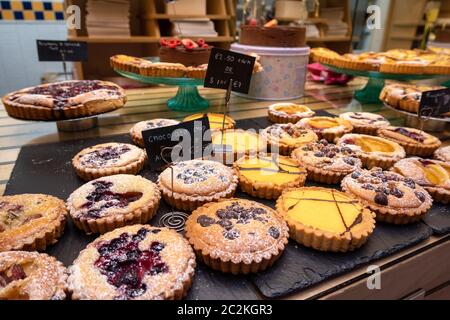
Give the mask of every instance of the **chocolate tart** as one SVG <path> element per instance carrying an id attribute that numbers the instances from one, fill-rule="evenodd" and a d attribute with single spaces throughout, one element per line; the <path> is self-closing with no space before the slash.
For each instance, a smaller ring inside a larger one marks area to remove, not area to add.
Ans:
<path id="1" fill-rule="evenodd" d="M 175 125 L 179 124 L 179 121 L 171 119 L 153 119 L 151 120 L 141 121 L 135 124 L 130 130 L 130 134 L 132 139 L 135 144 L 141 147 L 145 147 L 145 146 L 142 135 L 142 131 L 152 129 L 158 128 Z"/>
<path id="2" fill-rule="evenodd" d="M 293 103 L 283 102 L 285 103 L 278 103 L 270 105 L 268 109 L 268 115 L 269 121 L 276 123 L 297 123 L 300 119 L 312 117 L 315 115 L 315 112 L 310 109 L 306 106 Z"/>
<path id="3" fill-rule="evenodd" d="M 390 125 L 389 121 L 382 116 L 375 114 L 367 112 L 347 112 L 340 115 L 340 118 L 345 120 L 350 121 L 353 127 L 353 132 L 356 133 L 372 135 L 377 135 L 378 129 L 386 127 Z"/>
<path id="4" fill-rule="evenodd" d="M 320 139 L 324 138 L 325 139 L 330 142 L 334 142 L 335 140 L 343 135 L 352 131 L 353 127 L 349 121 L 340 118 L 326 117 L 315 117 L 311 118 L 305 118 L 296 123 L 301 127 L 312 130 L 317 134 Z"/>
<path id="5" fill-rule="evenodd" d="M 267 141 L 271 148 L 271 152 L 289 156 L 293 150 L 304 145 L 318 140 L 318 136 L 313 130 L 305 129 L 294 124 L 290 123 L 284 124 L 274 124 L 266 128 L 261 132 L 261 136 Z"/>

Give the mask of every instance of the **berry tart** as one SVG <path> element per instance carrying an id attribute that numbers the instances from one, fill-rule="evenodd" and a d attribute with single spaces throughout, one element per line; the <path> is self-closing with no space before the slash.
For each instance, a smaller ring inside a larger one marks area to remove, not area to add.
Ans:
<path id="1" fill-rule="evenodd" d="M 189 217 L 186 223 L 186 237 L 202 262 L 213 269 L 226 273 L 241 274 L 255 273 L 264 270 L 275 262 L 283 252 L 288 242 L 288 228 L 282 218 L 272 209 L 257 202 L 241 199 L 226 199 L 218 202 L 208 203 L 194 211 Z"/>
<path id="2" fill-rule="evenodd" d="M 233 196 L 238 184 L 238 179 L 233 170 L 218 162 L 206 160 L 191 160 L 177 163 L 166 169 L 161 173 L 158 179 L 158 184 L 165 201 L 180 210 L 191 211 L 205 203 L 219 200 L 221 198 L 229 198 Z"/>
<path id="3" fill-rule="evenodd" d="M 285 124 L 274 124 L 266 128 L 261 132 L 261 136 L 267 141 L 271 148 L 272 153 L 276 153 L 276 149 L 281 155 L 285 155 L 289 156 L 293 150 L 306 144 L 317 141 L 318 137 L 316 133 L 312 130 L 303 128 L 291 123 L 287 123 Z"/>
<path id="4" fill-rule="evenodd" d="M 384 117 L 377 114 L 366 112 L 347 112 L 340 115 L 339 117 L 345 120 L 350 121 L 353 127 L 353 132 L 358 133 L 372 135 L 377 135 L 378 129 L 383 128 L 390 125 L 390 123 Z"/>
<path id="5" fill-rule="evenodd" d="M 63 264 L 52 257 L 46 254 L 34 252 L 17 251 L 0 252 L 0 300 L 63 300 L 66 298 L 67 286 L 67 271 Z"/>
<path id="6" fill-rule="evenodd" d="M 326 117 L 314 117 L 312 118 L 305 118 L 300 121 L 296 124 L 304 128 L 312 130 L 320 137 L 318 138 L 323 138 L 333 143 L 335 139 L 340 137 L 345 134 L 351 132 L 353 129 L 351 122 L 340 118 Z"/>
<path id="7" fill-rule="evenodd" d="M 152 129 L 175 125 L 179 124 L 179 121 L 171 119 L 151 119 L 153 120 L 142 121 L 135 124 L 130 130 L 130 134 L 132 139 L 135 144 L 141 147 L 145 147 L 142 135 L 142 131 Z"/>
<path id="8" fill-rule="evenodd" d="M 434 158 L 441 161 L 448 162 L 450 163 L 450 146 L 445 146 L 447 147 L 442 147 L 438 149 L 434 152 Z"/>
<path id="9" fill-rule="evenodd" d="M 302 245 L 322 251 L 344 252 L 353 250 L 363 245 L 372 233 L 375 227 L 375 214 L 366 208 L 358 200 L 351 196 L 335 189 L 315 187 L 304 187 L 300 188 L 293 188 L 285 190 L 278 199 L 276 205 L 276 210 L 286 220 L 290 230 L 290 237 Z"/>
<path id="10" fill-rule="evenodd" d="M 266 199 L 277 199 L 281 194 L 284 189 L 291 187 L 299 187 L 304 185 L 307 174 L 306 169 L 294 159 L 276 154 L 245 156 L 236 161 L 233 165 L 233 167 L 239 179 L 239 184 L 242 191 L 255 197 Z"/>
<path id="11" fill-rule="evenodd" d="M 147 225 L 134 225 L 116 229 L 101 236 L 91 243 L 82 251 L 69 269 L 70 274 L 68 279 L 69 289 L 72 293 L 72 299 L 77 300 L 172 300 L 184 298 L 191 286 L 196 265 L 194 252 L 187 241 L 176 232 L 167 228 L 158 228 Z"/>
<path id="12" fill-rule="evenodd" d="M 152 218 L 157 211 L 161 197 L 157 185 L 143 177 L 123 174 L 95 179 L 85 184 L 73 192 L 68 198 L 67 203 L 70 215 L 76 226 L 87 234 L 96 233 L 104 233 L 119 227 L 146 222 Z"/>
<path id="13" fill-rule="evenodd" d="M 417 158 L 408 158 L 400 161 L 395 164 L 392 169 L 393 171 L 413 180 L 418 184 L 424 187 L 433 198 L 435 201 L 447 204 L 450 202 L 450 164 L 442 161 Z"/>
<path id="14" fill-rule="evenodd" d="M 421 219 L 432 206 L 432 198 L 424 188 L 415 183 L 412 179 L 403 177 L 399 174 L 388 171 L 384 171 L 380 168 L 374 168 L 370 170 L 358 170 L 347 176 L 342 181 L 341 186 L 344 191 L 359 200 L 377 214 L 377 220 L 389 223 L 398 224 L 405 224 L 415 222 Z"/>
<path id="15" fill-rule="evenodd" d="M 428 156 L 432 156 L 435 151 L 440 147 L 441 141 L 437 138 L 423 131 L 416 129 L 412 128 L 396 127 L 387 127 L 379 130 L 378 135 L 383 138 L 390 140 L 399 144 L 404 148 L 407 155 L 423 156 L 424 157 Z"/>
<path id="16" fill-rule="evenodd" d="M 405 149 L 397 143 L 390 140 L 379 137 L 360 134 L 346 134 L 338 140 L 337 145 L 339 147 L 347 147 L 354 151 L 358 157 L 362 160 L 363 164 L 368 168 L 379 167 L 386 169 L 390 168 L 394 163 L 404 158 L 405 156 Z"/>
<path id="17" fill-rule="evenodd" d="M 117 174 L 137 174 L 143 169 L 146 159 L 146 152 L 140 148 L 130 144 L 120 143 L 105 143 L 86 148 L 79 152 L 72 160 L 72 164 L 78 176 L 87 181 L 106 176 Z"/>
<path id="18" fill-rule="evenodd" d="M 338 146 L 329 143 L 324 138 L 322 140 L 316 143 L 311 143 L 303 147 L 297 149 L 293 151 L 292 156 L 295 159 L 306 167 L 308 174 L 308 179 L 317 182 L 329 184 L 334 184 L 338 183 L 348 174 L 362 167 L 362 162 L 350 148 L 345 146 Z"/>
<path id="19" fill-rule="evenodd" d="M 50 245 L 56 243 L 58 239 L 63 233 L 66 220 L 67 210 L 63 201 L 57 198 L 51 196 L 39 194 L 21 194 L 23 195 L 4 196 L 0 196 L 0 251 L 17 250 L 25 250 L 29 251 L 38 250 L 44 250 Z"/>
<path id="20" fill-rule="evenodd" d="M 212 47 L 206 43 L 202 38 L 195 41 L 187 38 L 183 39 L 171 38 L 173 39 L 161 38 L 159 54 L 161 62 L 176 63 L 180 63 L 187 67 L 194 67 L 208 63 Z"/>
<path id="21" fill-rule="evenodd" d="M 10 93 L 3 97 L 2 101 L 9 116 L 20 119 L 35 120 L 56 120 L 78 118 L 85 117 L 110 111 L 120 108 L 125 104 L 126 98 L 124 90 L 117 85 L 111 82 L 96 80 L 73 80 L 40 85 L 35 87 L 31 87 Z"/>
<path id="22" fill-rule="evenodd" d="M 309 118 L 314 116 L 315 112 L 310 109 L 306 106 L 293 103 L 289 103 L 285 102 L 286 103 L 278 103 L 270 105 L 268 109 L 268 117 L 271 122 L 278 123 L 296 123 L 300 120 L 304 118 Z"/>
<path id="23" fill-rule="evenodd" d="M 183 121 L 185 122 L 187 121 L 198 120 L 206 116 L 208 117 L 210 128 L 212 131 L 217 130 L 222 130 L 223 118 L 223 114 L 215 113 L 210 113 L 204 114 L 196 113 L 198 114 L 193 114 L 184 118 Z M 236 124 L 235 120 L 230 117 L 231 116 L 226 116 L 225 119 L 224 130 L 230 129 L 234 128 Z"/>

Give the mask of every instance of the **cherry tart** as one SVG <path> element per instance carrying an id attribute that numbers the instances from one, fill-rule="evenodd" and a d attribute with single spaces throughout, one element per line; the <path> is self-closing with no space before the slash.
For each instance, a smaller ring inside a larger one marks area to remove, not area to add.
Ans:
<path id="1" fill-rule="evenodd" d="M 17 251 L 0 252 L 0 300 L 62 300 L 66 298 L 67 286 L 67 271 L 63 264 L 52 257 L 46 254 L 34 252 Z"/>
<path id="2" fill-rule="evenodd" d="M 167 228 L 159 228 L 146 225 L 134 225 L 117 229 L 103 235 L 87 246 L 79 255 L 69 269 L 69 274 L 68 284 L 74 300 L 170 300 L 183 298 L 191 286 L 196 266 L 195 255 L 188 242 L 176 232 Z"/>
<path id="3" fill-rule="evenodd" d="M 212 268 L 226 273 L 241 274 L 254 273 L 265 269 L 273 264 L 283 252 L 288 242 L 288 228 L 284 220 L 272 209 L 257 202 L 241 199 L 224 199 L 218 202 L 208 203 L 194 211 L 189 217 L 186 223 L 186 236 L 196 252 L 198 257 L 207 265 Z"/>
<path id="4" fill-rule="evenodd" d="M 378 130 L 389 125 L 390 124 L 387 119 L 380 115 L 367 112 L 347 112 L 340 115 L 340 118 L 345 120 L 350 121 L 353 127 L 353 132 L 363 134 L 376 135 Z"/>
<path id="5" fill-rule="evenodd" d="M 153 120 L 142 121 L 137 123 L 131 128 L 130 133 L 132 139 L 135 144 L 141 147 L 145 147 L 144 142 L 142 134 L 142 131 L 169 126 L 171 126 L 179 124 L 179 121 L 170 119 L 151 119 Z"/>
<path id="6" fill-rule="evenodd" d="M 143 177 L 123 174 L 95 179 L 85 184 L 73 192 L 68 198 L 67 203 L 70 215 L 77 227 L 88 234 L 93 233 L 104 233 L 119 227 L 146 222 L 152 218 L 157 211 L 161 197 L 157 185 Z"/>
<path id="7" fill-rule="evenodd" d="M 84 180 L 92 180 L 100 177 L 118 174 L 137 174 L 143 169 L 146 159 L 146 155 L 145 151 L 131 144 L 119 143 L 105 143 L 86 148 L 80 151 L 72 160 L 72 164 L 78 176 Z"/>
<path id="8" fill-rule="evenodd" d="M 0 196 L 0 251 L 17 250 L 45 250 L 47 246 L 54 244 L 63 233 L 66 220 L 67 211 L 64 201 L 51 196 L 39 194 L 21 194 L 23 195 L 5 196 Z"/>
<path id="9" fill-rule="evenodd" d="M 124 90 L 114 83 L 97 80 L 74 80 L 40 85 L 24 89 L 10 93 L 3 97 L 2 101 L 8 114 L 12 117 L 30 120 L 52 120 L 69 119 L 85 117 L 110 111 L 120 108 L 125 104 L 126 98 Z"/>
<path id="10" fill-rule="evenodd" d="M 271 148 L 271 153 L 276 153 L 277 148 L 279 154 L 290 156 L 293 150 L 308 143 L 317 141 L 318 137 L 314 131 L 300 127 L 294 124 L 290 123 L 284 124 L 274 124 L 266 128 L 262 131 L 261 136 L 267 141 Z"/>
<path id="11" fill-rule="evenodd" d="M 399 174 L 388 171 L 384 171 L 380 168 L 374 168 L 370 170 L 358 170 L 347 176 L 343 179 L 341 185 L 343 190 L 347 193 L 355 197 L 377 214 L 377 220 L 389 223 L 398 224 L 405 224 L 415 222 L 421 219 L 432 206 L 432 198 L 424 188 L 415 183 L 412 179 L 403 177 Z"/>

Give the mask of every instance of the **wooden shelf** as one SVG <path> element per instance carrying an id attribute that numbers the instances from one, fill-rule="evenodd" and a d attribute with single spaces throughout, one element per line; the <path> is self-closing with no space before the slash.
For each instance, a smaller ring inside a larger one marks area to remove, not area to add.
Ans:
<path id="1" fill-rule="evenodd" d="M 69 36 L 67 40 L 78 41 L 84 41 L 90 43 L 151 43 L 157 43 L 160 41 L 160 37 L 150 36 L 142 36 L 120 37 L 100 37 L 78 36 Z M 234 38 L 230 36 L 219 36 L 215 37 L 188 37 L 194 40 L 201 38 L 207 42 L 230 42 L 234 41 Z"/>

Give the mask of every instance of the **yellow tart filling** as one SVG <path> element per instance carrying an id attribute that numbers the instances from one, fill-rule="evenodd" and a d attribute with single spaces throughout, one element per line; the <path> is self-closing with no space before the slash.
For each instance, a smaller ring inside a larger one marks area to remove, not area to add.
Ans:
<path id="1" fill-rule="evenodd" d="M 441 185 L 443 184 L 450 179 L 450 166 L 446 167 L 442 166 L 439 164 L 433 162 L 429 162 L 425 160 L 426 161 L 419 161 L 420 165 L 420 167 L 424 173 L 427 180 L 433 184 L 436 185 Z"/>
<path id="2" fill-rule="evenodd" d="M 336 233 L 341 235 L 351 231 L 352 228 L 362 222 L 362 213 L 363 207 L 358 201 L 342 192 L 333 189 L 317 188 L 298 188 L 283 194 L 283 206 L 287 213 L 287 217 L 304 225 L 313 228 L 325 231 Z"/>
<path id="3" fill-rule="evenodd" d="M 323 129 L 335 127 L 342 125 L 342 123 L 338 120 L 340 119 L 328 118 L 323 118 L 317 117 L 319 118 L 313 118 L 309 119 L 307 123 L 312 127 L 318 129 Z"/>
<path id="4" fill-rule="evenodd" d="M 222 129 L 223 119 L 223 114 L 211 113 L 207 114 L 210 126 L 210 129 L 217 129 L 221 130 Z M 184 121 L 189 121 L 196 120 L 201 118 L 206 114 L 202 114 L 198 113 L 200 114 L 194 114 L 184 118 Z M 235 122 L 231 117 L 227 116 L 225 118 L 225 128 L 230 128 L 234 127 Z"/>
<path id="5" fill-rule="evenodd" d="M 281 112 L 291 115 L 292 114 L 306 112 L 311 110 L 305 106 L 301 105 L 287 104 L 285 105 L 281 105 L 274 107 L 275 110 Z"/>
<path id="6" fill-rule="evenodd" d="M 226 130 L 228 131 L 214 133 L 212 136 L 212 145 L 224 145 L 231 146 L 232 150 L 236 153 L 240 153 L 252 150 L 256 151 L 261 149 L 266 143 L 262 139 L 259 134 L 252 132 L 241 130 Z"/>
<path id="7" fill-rule="evenodd" d="M 359 137 L 355 139 L 356 145 L 360 146 L 363 151 L 366 152 L 378 152 L 391 153 L 395 151 L 395 147 L 390 142 L 386 140 L 369 137 L 363 136 L 365 137 Z"/>

